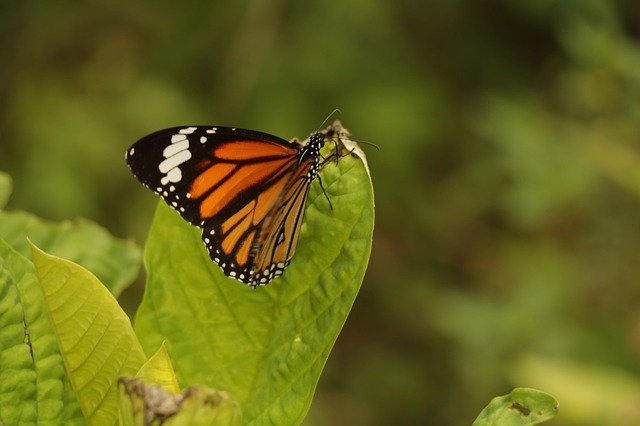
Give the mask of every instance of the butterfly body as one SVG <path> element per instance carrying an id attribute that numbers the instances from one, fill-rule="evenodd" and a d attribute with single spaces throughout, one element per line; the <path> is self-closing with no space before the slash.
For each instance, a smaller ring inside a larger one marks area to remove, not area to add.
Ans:
<path id="1" fill-rule="evenodd" d="M 126 160 L 134 175 L 146 186 L 159 195 L 188 222 L 202 229 L 202 238 L 212 260 L 219 265 L 227 276 L 237 279 L 254 287 L 265 284 L 283 273 L 295 252 L 310 184 L 317 177 L 321 167 L 320 150 L 325 143 L 326 135 L 319 132 L 312 134 L 307 144 L 303 145 L 295 140 L 291 142 L 269 134 L 250 130 L 217 126 L 185 126 L 161 130 L 139 140 L 126 152 Z"/>

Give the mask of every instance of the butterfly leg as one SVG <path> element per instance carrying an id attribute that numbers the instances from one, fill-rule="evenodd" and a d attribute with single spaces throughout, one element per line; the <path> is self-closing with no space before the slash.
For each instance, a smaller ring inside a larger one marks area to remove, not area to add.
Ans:
<path id="1" fill-rule="evenodd" d="M 331 202 L 323 186 L 322 181 L 320 176 L 318 174 L 318 179 L 319 183 L 324 195 L 328 202 L 331 210 L 333 210 L 333 207 Z"/>
<path id="2" fill-rule="evenodd" d="M 335 159 L 336 164 L 338 163 L 339 159 L 348 156 L 354 152 L 355 148 L 351 148 L 351 149 L 344 153 L 338 153 L 337 149 L 327 157 L 322 160 L 321 166 L 323 166 L 327 163 Z"/>
<path id="3" fill-rule="evenodd" d="M 322 157 L 323 160 L 321 164 L 321 167 L 325 165 L 327 163 L 335 159 L 336 165 L 338 164 L 338 160 L 344 156 L 349 154 L 347 154 L 343 155 L 339 154 L 338 142 L 339 141 L 334 138 L 332 138 L 332 142 L 333 142 L 335 147 L 332 153 L 327 157 Z"/>

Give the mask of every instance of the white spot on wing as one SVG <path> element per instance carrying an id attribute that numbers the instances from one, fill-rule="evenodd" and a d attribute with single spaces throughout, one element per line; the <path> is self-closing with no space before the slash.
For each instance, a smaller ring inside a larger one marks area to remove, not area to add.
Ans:
<path id="1" fill-rule="evenodd" d="M 192 134 L 197 128 L 193 126 L 186 128 L 180 130 L 179 133 L 182 134 Z"/>
<path id="2" fill-rule="evenodd" d="M 189 141 L 185 139 L 185 140 L 169 145 L 163 150 L 163 155 L 166 159 L 167 158 L 171 157 L 180 152 L 184 150 L 187 150 L 189 146 Z"/>
<path id="3" fill-rule="evenodd" d="M 181 164 L 187 161 L 191 158 L 191 152 L 188 150 L 183 150 L 162 161 L 158 166 L 161 173 L 166 173 L 176 168 Z M 178 182 L 174 180 L 170 180 L 173 182 Z"/>
<path id="4" fill-rule="evenodd" d="M 183 134 L 177 134 L 172 136 L 171 141 L 173 143 L 179 142 L 187 139 L 185 135 Z"/>
<path id="5" fill-rule="evenodd" d="M 175 183 L 180 181 L 182 177 L 182 174 L 180 169 L 176 167 L 168 171 L 167 175 L 161 178 L 161 185 L 165 185 L 171 182 Z"/>

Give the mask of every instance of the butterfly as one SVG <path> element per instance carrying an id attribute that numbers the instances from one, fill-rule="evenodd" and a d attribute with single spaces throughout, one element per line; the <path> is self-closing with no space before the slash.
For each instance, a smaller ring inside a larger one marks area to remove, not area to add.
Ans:
<path id="1" fill-rule="evenodd" d="M 140 182 L 160 196 L 188 222 L 202 229 L 202 239 L 212 260 L 220 266 L 225 275 L 255 287 L 268 284 L 272 279 L 281 275 L 289 264 L 296 248 L 311 182 L 317 177 L 322 188 L 319 170 L 330 159 L 339 157 L 337 140 L 347 132 L 337 121 L 326 130 L 313 133 L 305 145 L 294 138 L 291 142 L 266 133 L 238 128 L 215 126 L 186 126 L 169 128 L 147 135 L 130 147 L 125 156 L 128 166 Z M 320 150 L 329 139 L 335 142 L 335 151 L 321 162 Z"/>

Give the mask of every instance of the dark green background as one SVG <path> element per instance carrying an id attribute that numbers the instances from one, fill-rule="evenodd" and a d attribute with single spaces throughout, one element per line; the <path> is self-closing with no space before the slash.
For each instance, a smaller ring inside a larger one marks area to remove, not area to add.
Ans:
<path id="1" fill-rule="evenodd" d="M 557 425 L 640 424 L 640 204 L 640 4 L 636 1 L 575 0 L 291 1 L 104 1 L 1 2 L 0 7 L 0 169 L 12 174 L 15 190 L 8 208 L 29 210 L 51 220 L 88 217 L 116 234 L 143 243 L 157 199 L 137 183 L 125 167 L 124 152 L 137 138 L 160 128 L 188 124 L 215 124 L 257 129 L 287 138 L 308 136 L 335 107 L 354 138 L 377 143 L 382 150 L 367 148 L 377 201 L 377 220 L 371 263 L 359 298 L 330 358 L 307 422 L 311 425 L 348 424 L 468 425 L 492 397 L 518 386 L 532 386 L 551 393 L 561 402 Z M 121 301 L 133 313 L 141 292 L 141 284 L 125 293 Z"/>

